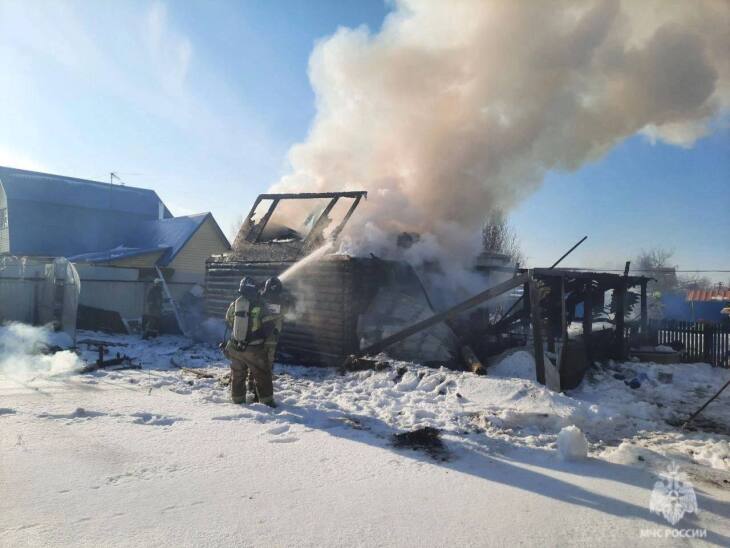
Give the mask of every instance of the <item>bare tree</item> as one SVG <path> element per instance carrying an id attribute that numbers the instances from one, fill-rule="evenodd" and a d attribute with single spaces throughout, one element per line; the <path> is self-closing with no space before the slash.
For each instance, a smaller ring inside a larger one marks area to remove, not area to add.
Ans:
<path id="1" fill-rule="evenodd" d="M 482 228 L 482 243 L 484 251 L 503 254 L 509 256 L 514 263 L 524 263 L 525 258 L 520 248 L 519 240 L 514 230 L 507 222 L 502 212 L 497 211 L 492 213 L 486 218 Z"/>
<path id="2" fill-rule="evenodd" d="M 233 244 L 242 226 L 246 219 L 245 215 L 241 215 L 229 226 L 229 230 L 228 235 L 231 245 Z"/>
<path id="3" fill-rule="evenodd" d="M 714 284 L 710 278 L 695 273 L 679 277 L 678 282 L 679 287 L 684 290 L 710 290 L 715 288 L 717 284 Z"/>
<path id="4" fill-rule="evenodd" d="M 670 264 L 670 259 L 674 256 L 674 251 L 664 248 L 656 247 L 648 250 L 642 250 L 635 262 L 635 269 L 639 274 L 655 278 L 657 280 L 652 285 L 654 290 L 662 292 L 670 292 L 679 289 L 679 282 L 676 272 L 676 267 Z"/>

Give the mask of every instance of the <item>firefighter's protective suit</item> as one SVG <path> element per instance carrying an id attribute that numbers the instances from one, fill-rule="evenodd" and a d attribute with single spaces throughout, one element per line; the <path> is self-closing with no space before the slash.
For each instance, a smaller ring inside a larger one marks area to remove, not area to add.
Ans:
<path id="1" fill-rule="evenodd" d="M 234 403 L 246 403 L 246 375 L 251 374 L 255 388 L 255 398 L 262 403 L 274 406 L 273 389 L 273 367 L 278 339 L 282 328 L 284 309 L 280 303 L 272 302 L 271 296 L 267 296 L 265 291 L 261 293 L 242 290 L 241 296 L 231 303 L 226 314 L 226 320 L 231 330 L 231 336 L 225 348 L 226 354 L 231 360 L 231 396 Z"/>

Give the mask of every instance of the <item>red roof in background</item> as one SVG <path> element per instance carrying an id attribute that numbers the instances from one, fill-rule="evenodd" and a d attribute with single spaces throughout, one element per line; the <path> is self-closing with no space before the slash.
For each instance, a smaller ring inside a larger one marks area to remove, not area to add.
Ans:
<path id="1" fill-rule="evenodd" d="M 687 291 L 686 301 L 730 301 L 730 289 L 714 289 L 712 290 L 691 290 Z"/>

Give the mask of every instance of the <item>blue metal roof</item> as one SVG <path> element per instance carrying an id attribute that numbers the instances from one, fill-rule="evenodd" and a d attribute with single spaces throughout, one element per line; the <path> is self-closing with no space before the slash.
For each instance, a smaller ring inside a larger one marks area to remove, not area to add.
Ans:
<path id="1" fill-rule="evenodd" d="M 9 201 L 22 200 L 93 209 L 105 212 L 110 210 L 131 213 L 154 219 L 159 218 L 160 199 L 154 190 L 105 183 L 63 176 L 35 172 L 0 166 L 0 179 Z M 168 218 L 173 216 L 163 203 L 163 217 Z"/>
<path id="2" fill-rule="evenodd" d="M 10 235 L 10 253 L 15 255 L 60 256 L 92 262 L 103 262 L 148 253 L 158 249 L 166 249 L 158 264 L 165 265 L 172 260 L 208 217 L 210 213 L 174 218 L 154 191 L 126 186 L 119 186 L 73 178 L 0 167 L 0 183 L 7 197 Z"/>

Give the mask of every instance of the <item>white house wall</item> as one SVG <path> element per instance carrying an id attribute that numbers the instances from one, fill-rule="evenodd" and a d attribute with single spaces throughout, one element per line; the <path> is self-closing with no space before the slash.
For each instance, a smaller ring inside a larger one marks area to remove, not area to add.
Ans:
<path id="1" fill-rule="evenodd" d="M 7 203 L 7 198 L 4 189 L 0 182 L 0 223 L 4 222 L 5 226 L 4 227 L 0 224 L 0 254 L 5 253 L 9 253 L 10 246 L 9 235 L 9 226 L 7 222 L 9 219 L 8 215 L 9 215 Z"/>
<path id="2" fill-rule="evenodd" d="M 81 294 L 79 304 L 111 311 L 117 311 L 123 319 L 140 319 L 143 313 L 146 295 L 151 286 L 151 280 L 148 276 L 145 280 L 140 279 L 141 271 L 136 268 L 129 268 L 111 267 L 76 264 L 81 280 Z M 166 281 L 174 299 L 179 300 L 199 281 L 199 276 L 175 272 L 170 279 Z"/>
<path id="3" fill-rule="evenodd" d="M 45 264 L 37 263 L 22 263 L 19 259 L 5 258 L 0 261 L 0 323 L 13 321 L 32 324 L 38 321 L 38 305 L 45 282 Z"/>

